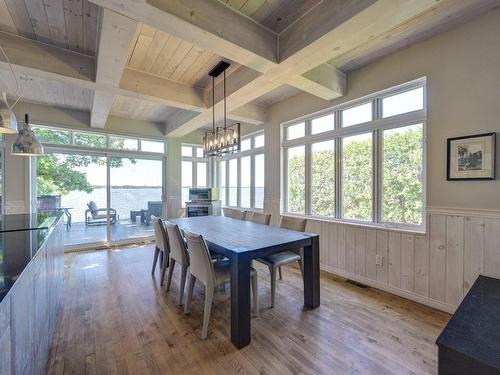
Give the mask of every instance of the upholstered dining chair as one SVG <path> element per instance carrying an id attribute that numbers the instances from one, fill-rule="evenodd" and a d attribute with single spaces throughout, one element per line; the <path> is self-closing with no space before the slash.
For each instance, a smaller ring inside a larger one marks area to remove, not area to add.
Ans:
<path id="1" fill-rule="evenodd" d="M 281 266 L 283 266 L 297 261 L 299 265 L 302 276 L 303 276 L 302 249 L 294 249 L 274 254 L 261 258 L 255 259 L 258 261 L 268 266 L 270 272 L 271 286 L 271 307 L 274 307 L 275 302 L 276 280 L 276 269 L 279 269 L 280 281 L 282 278 Z M 306 223 L 306 219 L 286 217 L 281 216 L 280 227 L 287 229 L 303 232 L 305 231 Z"/>
<path id="2" fill-rule="evenodd" d="M 233 218 L 233 219 L 244 220 L 245 218 L 245 211 L 240 210 L 226 207 L 225 206 L 222 210 L 223 216 Z"/>
<path id="3" fill-rule="evenodd" d="M 165 227 L 161 218 L 156 218 L 154 221 L 155 245 L 155 250 L 152 268 L 151 273 L 153 276 L 157 265 L 158 259 L 160 257 L 160 285 L 164 284 L 165 273 L 169 263 L 170 250 Z"/>
<path id="4" fill-rule="evenodd" d="M 183 301 L 185 285 L 188 267 L 190 266 L 190 260 L 186 244 L 184 240 L 178 225 L 166 221 L 165 224 L 170 251 L 170 262 L 167 280 L 166 290 L 169 291 L 170 289 L 175 264 L 179 264 L 181 268 L 180 288 L 179 295 L 179 305 L 182 305 Z"/>
<path id="5" fill-rule="evenodd" d="M 253 222 L 253 223 L 265 225 L 269 225 L 271 218 L 271 214 L 265 214 L 253 211 L 246 211 L 244 220 L 247 221 Z"/>
<path id="6" fill-rule="evenodd" d="M 218 286 L 223 285 L 230 281 L 230 264 L 229 260 L 216 262 L 212 262 L 208 248 L 202 236 L 186 231 L 184 232 L 190 253 L 190 273 L 186 300 L 184 314 L 190 313 L 192 295 L 196 280 L 202 283 L 205 287 L 205 299 L 203 323 L 202 334 L 203 339 L 207 338 L 208 331 L 208 327 L 215 288 Z M 253 297 L 254 316 L 259 316 L 258 283 L 256 270 L 251 268 L 250 274 Z"/>

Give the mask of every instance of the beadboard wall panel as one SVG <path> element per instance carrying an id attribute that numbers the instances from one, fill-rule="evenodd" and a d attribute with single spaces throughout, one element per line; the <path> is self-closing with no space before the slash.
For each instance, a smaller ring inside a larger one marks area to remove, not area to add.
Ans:
<path id="1" fill-rule="evenodd" d="M 427 215 L 427 234 L 410 233 L 403 231 L 381 229 L 308 218 L 306 230 L 320 235 L 320 263 L 323 270 L 387 291 L 448 312 L 453 312 L 476 279 L 479 274 L 500 278 L 500 212 L 472 211 L 453 209 L 440 210 L 432 208 Z M 273 215 L 274 222 L 279 222 L 279 200 L 266 200 L 265 211 Z M 376 265 L 377 255 L 382 257 L 382 264 Z"/>

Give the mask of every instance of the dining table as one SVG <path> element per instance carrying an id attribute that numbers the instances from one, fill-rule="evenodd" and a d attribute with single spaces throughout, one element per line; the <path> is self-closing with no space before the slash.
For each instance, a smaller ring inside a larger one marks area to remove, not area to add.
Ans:
<path id="1" fill-rule="evenodd" d="M 315 234 L 295 231 L 272 226 L 263 225 L 222 216 L 202 216 L 172 219 L 167 220 L 176 224 L 183 230 L 202 235 L 206 242 L 211 252 L 222 255 L 230 260 L 230 295 L 231 307 L 230 328 L 231 342 L 238 348 L 242 348 L 251 343 L 251 313 L 250 272 L 253 260 L 284 251 L 303 248 L 303 266 L 304 306 L 306 310 L 317 308 L 320 304 L 319 234 Z"/>

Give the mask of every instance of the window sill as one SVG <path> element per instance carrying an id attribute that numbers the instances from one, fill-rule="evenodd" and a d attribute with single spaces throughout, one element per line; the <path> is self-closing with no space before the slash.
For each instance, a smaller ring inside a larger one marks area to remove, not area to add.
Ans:
<path id="1" fill-rule="evenodd" d="M 425 226 L 418 226 L 412 227 L 400 226 L 368 222 L 352 221 L 340 219 L 321 216 L 308 215 L 291 213 L 281 213 L 282 216 L 291 217 L 296 217 L 303 218 L 309 220 L 339 224 L 363 228 L 383 230 L 392 232 L 396 232 L 408 234 L 421 235 L 426 235 L 427 233 Z"/>

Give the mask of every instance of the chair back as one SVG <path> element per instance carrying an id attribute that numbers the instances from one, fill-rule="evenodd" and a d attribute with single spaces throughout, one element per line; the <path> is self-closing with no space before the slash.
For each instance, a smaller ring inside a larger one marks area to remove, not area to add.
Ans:
<path id="1" fill-rule="evenodd" d="M 251 211 L 246 211 L 245 217 L 244 221 L 249 221 L 257 224 L 268 225 L 269 225 L 271 218 L 271 214 L 265 214 L 257 212 Z"/>
<path id="2" fill-rule="evenodd" d="M 90 201 L 87 205 L 93 217 L 94 216 L 97 214 L 98 208 L 97 204 L 93 201 Z"/>
<path id="3" fill-rule="evenodd" d="M 167 251 L 167 243 L 166 234 L 162 219 L 158 218 L 155 218 L 154 221 L 155 245 L 157 248 L 163 251 Z"/>
<path id="4" fill-rule="evenodd" d="M 298 218 L 293 218 L 289 217 L 281 216 L 280 225 L 281 228 L 288 229 L 296 231 L 304 232 L 306 227 L 306 223 L 307 221 L 306 219 Z"/>
<path id="5" fill-rule="evenodd" d="M 170 256 L 177 262 L 182 265 L 189 266 L 189 259 L 186 245 L 178 225 L 171 223 L 167 221 L 164 225 L 166 229 L 168 243 L 170 252 Z"/>
<path id="6" fill-rule="evenodd" d="M 226 208 L 222 208 L 223 216 L 233 218 L 233 219 L 244 220 L 245 216 L 245 211 L 230 208 L 224 207 Z"/>
<path id="7" fill-rule="evenodd" d="M 190 254 L 190 273 L 206 286 L 215 285 L 215 273 L 209 251 L 205 241 L 201 235 L 200 235 L 185 231 L 185 235 Z"/>

